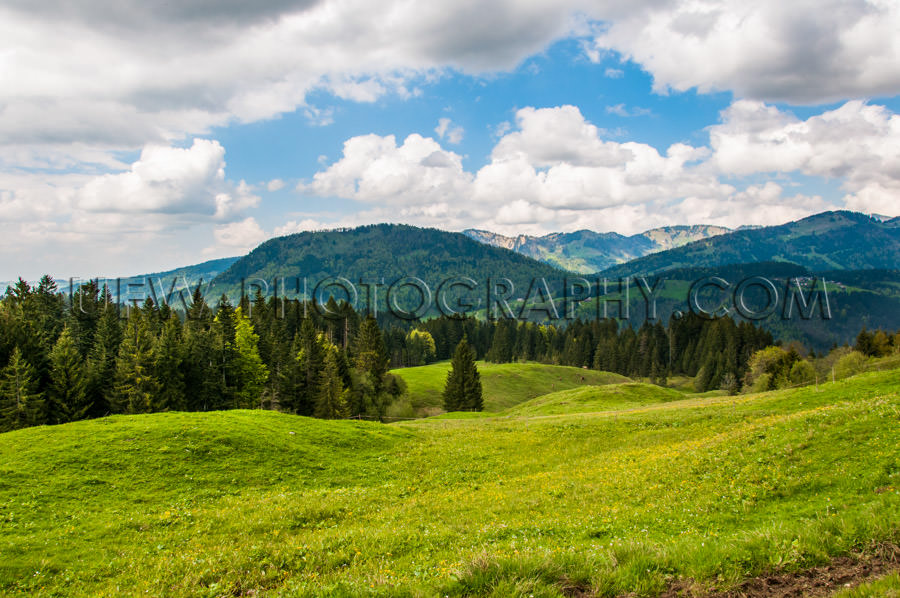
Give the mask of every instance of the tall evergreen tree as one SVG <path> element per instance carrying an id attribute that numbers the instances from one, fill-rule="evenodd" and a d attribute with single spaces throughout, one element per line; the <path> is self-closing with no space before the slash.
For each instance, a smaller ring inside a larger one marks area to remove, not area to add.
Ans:
<path id="1" fill-rule="evenodd" d="M 243 310 L 239 307 L 236 311 L 235 345 L 236 349 L 236 370 L 237 386 L 235 395 L 237 408 L 253 408 L 260 407 L 263 393 L 265 389 L 269 373 L 260 356 L 258 345 L 259 339 L 249 318 L 243 316 Z"/>
<path id="2" fill-rule="evenodd" d="M 87 378 L 84 366 L 84 362 L 69 328 L 65 327 L 50 353 L 50 385 L 48 389 L 48 414 L 50 423 L 62 423 L 84 419 L 87 415 L 91 405 L 87 395 Z"/>
<path id="3" fill-rule="evenodd" d="M 115 385 L 111 402 L 112 410 L 117 413 L 149 413 L 153 408 L 158 390 L 158 381 L 154 374 L 153 338 L 150 333 L 142 312 L 138 310 L 130 310 L 131 312 L 128 319 L 116 363 Z"/>
<path id="4" fill-rule="evenodd" d="M 104 416 L 110 413 L 110 399 L 113 395 L 116 366 L 116 360 L 122 339 L 122 333 L 117 306 L 108 301 L 102 310 L 94 338 L 94 343 L 88 355 L 87 366 L 87 389 L 88 399 L 91 404 L 89 415 L 96 417 Z"/>
<path id="5" fill-rule="evenodd" d="M 444 407 L 446 411 L 481 411 L 483 407 L 483 400 L 480 376 L 475 363 L 475 353 L 464 337 L 457 346 L 451 362 L 451 369 L 448 375 L 443 395 L 444 401 Z"/>
<path id="6" fill-rule="evenodd" d="M 13 350 L 9 363 L 0 373 L 0 431 L 6 431 L 40 424 L 44 422 L 44 399 L 37 390 L 37 382 L 34 369 L 25 361 L 17 347 Z"/>
<path id="7" fill-rule="evenodd" d="M 180 321 L 176 315 L 172 314 L 163 326 L 160 335 L 156 340 L 153 353 L 154 373 L 159 383 L 151 407 L 152 411 L 181 410 L 186 410 L 184 371 L 185 348 L 183 343 L 182 326 Z"/>
<path id="8" fill-rule="evenodd" d="M 346 404 L 343 385 L 338 368 L 337 357 L 337 348 L 333 346 L 326 349 L 323 368 L 320 374 L 319 389 L 318 395 L 315 405 L 314 415 L 319 418 L 330 419 L 338 419 L 346 416 Z"/>

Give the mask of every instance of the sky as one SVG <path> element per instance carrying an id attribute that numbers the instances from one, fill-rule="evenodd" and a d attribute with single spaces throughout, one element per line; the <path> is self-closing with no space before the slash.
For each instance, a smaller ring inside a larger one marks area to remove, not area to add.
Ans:
<path id="1" fill-rule="evenodd" d="M 654 227 L 679 224 L 774 225 L 827 210 L 846 209 L 888 216 L 900 216 L 900 4 L 894 0 L 536 0 L 525 1 L 283 0 L 255 3 L 238 0 L 121 0 L 112 4 L 96 0 L 6 0 L 0 11 L 0 278 L 126 276 L 243 254 L 268 238 L 303 231 L 392 221 L 457 231 L 472 227 L 507 234 L 537 234 L 584 229 L 634 234 Z"/>

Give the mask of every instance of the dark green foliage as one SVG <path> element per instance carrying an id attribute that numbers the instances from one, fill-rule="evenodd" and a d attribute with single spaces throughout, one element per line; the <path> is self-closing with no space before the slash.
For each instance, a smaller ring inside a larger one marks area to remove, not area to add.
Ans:
<path id="1" fill-rule="evenodd" d="M 15 347 L 11 356 L 9 363 L 0 373 L 0 431 L 6 431 L 40 424 L 45 421 L 44 400 L 37 390 L 37 382 L 34 370 L 22 357 L 21 352 Z"/>
<path id="2" fill-rule="evenodd" d="M 152 411 L 182 410 L 186 409 L 184 372 L 185 346 L 183 341 L 182 326 L 177 316 L 171 315 L 163 325 L 161 333 L 155 343 L 153 356 L 154 374 L 160 383 L 152 404 Z"/>
<path id="3" fill-rule="evenodd" d="M 50 383 L 47 397 L 48 401 L 47 405 L 48 421 L 52 423 L 62 423 L 84 419 L 90 410 L 91 404 L 87 395 L 87 378 L 82 357 L 79 352 L 70 329 L 65 327 L 50 353 Z"/>
<path id="4" fill-rule="evenodd" d="M 475 362 L 475 354 L 464 337 L 457 346 L 453 356 L 444 391 L 444 410 L 449 411 L 481 411 L 483 407 L 483 396 L 480 378 Z"/>
<path id="5" fill-rule="evenodd" d="M 326 419 L 339 419 L 347 416 L 347 408 L 344 395 L 344 389 L 338 368 L 336 347 L 329 347 L 325 352 L 323 368 L 319 375 L 318 394 L 315 405 L 314 413 L 315 417 Z"/>
<path id="6" fill-rule="evenodd" d="M 652 254 L 604 271 L 602 275 L 612 279 L 637 273 L 648 275 L 679 268 L 693 268 L 770 261 L 787 261 L 814 270 L 853 270 L 879 268 L 895 268 L 900 261 L 900 226 L 890 222 L 882 222 L 863 214 L 845 211 L 820 213 L 785 225 L 737 231 L 688 244 L 677 248 Z"/>
<path id="7" fill-rule="evenodd" d="M 155 375 L 153 350 L 154 342 L 143 312 L 137 309 L 131 309 L 116 362 L 115 383 L 110 403 L 114 413 L 150 413 L 156 405 L 159 382 Z"/>

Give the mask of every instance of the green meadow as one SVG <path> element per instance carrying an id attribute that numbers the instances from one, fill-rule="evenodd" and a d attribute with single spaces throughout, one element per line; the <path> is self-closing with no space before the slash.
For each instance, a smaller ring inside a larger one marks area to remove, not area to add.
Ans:
<path id="1" fill-rule="evenodd" d="M 485 412 L 498 412 L 523 402 L 555 391 L 571 389 L 586 385 L 602 385 L 630 381 L 627 377 L 617 374 L 573 367 L 530 363 L 509 363 L 497 364 L 481 361 L 477 364 L 483 388 Z M 450 367 L 449 360 L 424 366 L 397 369 L 390 372 L 404 379 L 407 385 L 407 393 L 391 409 L 391 415 L 409 417 L 441 413 L 443 403 L 442 394 Z"/>
<path id="2" fill-rule="evenodd" d="M 559 378 L 543 381 L 558 388 L 539 399 L 522 390 L 510 404 L 490 403 L 499 414 L 466 418 L 431 418 L 395 424 L 315 420 L 263 410 L 122 416 L 0 433 L 0 594 L 14 596 L 539 596 L 654 596 L 677 584 L 695 591 L 726 590 L 754 575 L 804 570 L 837 556 L 867 552 L 875 543 L 900 541 L 900 370 L 868 373 L 827 385 L 741 396 L 697 396 L 637 383 L 562 391 Z M 853 591 L 844 596 L 893 595 L 897 587 L 896 575 Z"/>

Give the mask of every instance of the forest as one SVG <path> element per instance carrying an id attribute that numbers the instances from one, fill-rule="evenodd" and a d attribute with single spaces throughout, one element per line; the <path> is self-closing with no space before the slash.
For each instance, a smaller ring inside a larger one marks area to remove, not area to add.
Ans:
<path id="1" fill-rule="evenodd" d="M 748 322 L 736 322 L 729 317 L 707 319 L 690 314 L 663 322 L 644 322 L 639 328 L 611 319 L 585 322 L 577 319 L 563 326 L 511 320 L 486 321 L 468 317 L 442 317 L 416 322 L 365 316 L 332 298 L 324 311 L 298 301 L 278 301 L 258 293 L 233 305 L 224 294 L 211 306 L 198 289 L 184 312 L 146 300 L 140 306 L 115 304 L 108 289 L 89 282 L 67 297 L 47 275 L 34 287 L 20 279 L 0 300 L 0 430 L 61 423 L 112 414 L 262 408 L 328 419 L 355 417 L 382 420 L 390 403 L 405 392 L 404 382 L 389 370 L 450 359 L 464 338 L 473 358 L 498 363 L 530 361 L 610 371 L 664 385 L 671 376 L 693 377 L 697 392 L 720 389 L 733 393 L 746 389 L 762 390 L 811 381 L 817 374 L 805 349 L 795 343 L 780 348 L 770 333 Z M 857 355 L 880 355 L 900 349 L 900 335 L 863 331 L 856 342 Z M 840 356 L 852 367 L 849 347 Z"/>

